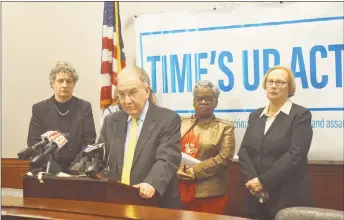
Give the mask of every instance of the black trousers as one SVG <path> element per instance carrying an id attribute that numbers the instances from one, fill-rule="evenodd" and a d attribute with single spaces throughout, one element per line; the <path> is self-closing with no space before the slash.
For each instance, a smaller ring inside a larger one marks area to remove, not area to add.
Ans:
<path id="1" fill-rule="evenodd" d="M 249 212 L 249 217 L 254 219 L 263 220 L 274 220 L 274 217 L 276 216 L 272 216 L 268 213 L 266 205 L 262 203 L 258 203 L 257 205 L 256 203 L 256 208 L 254 212 L 250 212 L 250 209 Z"/>

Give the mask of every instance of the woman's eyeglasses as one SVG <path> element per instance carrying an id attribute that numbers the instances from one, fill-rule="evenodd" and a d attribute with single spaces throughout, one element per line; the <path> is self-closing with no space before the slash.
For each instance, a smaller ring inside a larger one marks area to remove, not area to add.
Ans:
<path id="1" fill-rule="evenodd" d="M 204 96 L 197 96 L 193 99 L 197 102 L 200 103 L 204 101 L 207 103 L 211 103 L 216 100 L 215 99 L 214 97 Z"/>
<path id="2" fill-rule="evenodd" d="M 276 86 L 279 87 L 280 87 L 287 83 L 288 82 L 277 80 L 276 81 L 271 79 L 269 80 L 267 80 L 267 84 L 271 86 L 272 85 L 275 83 Z"/>

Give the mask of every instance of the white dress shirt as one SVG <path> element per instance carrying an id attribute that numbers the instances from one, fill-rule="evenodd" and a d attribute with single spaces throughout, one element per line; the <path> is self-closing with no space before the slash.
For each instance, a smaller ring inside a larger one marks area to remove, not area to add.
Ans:
<path id="1" fill-rule="evenodd" d="M 290 99 L 288 99 L 281 108 L 277 111 L 275 115 L 271 116 L 268 115 L 268 111 L 269 105 L 265 107 L 263 111 L 260 116 L 260 118 L 264 116 L 265 115 L 267 117 L 265 127 L 264 135 L 268 130 L 277 116 L 281 111 L 286 114 L 289 115 L 290 111 L 292 107 L 292 103 Z"/>

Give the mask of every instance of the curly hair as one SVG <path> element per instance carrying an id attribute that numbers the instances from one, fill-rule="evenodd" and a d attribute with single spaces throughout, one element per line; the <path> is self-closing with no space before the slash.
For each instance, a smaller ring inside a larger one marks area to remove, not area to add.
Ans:
<path id="1" fill-rule="evenodd" d="M 56 78 L 56 74 L 61 73 L 61 72 L 66 73 L 70 76 L 71 76 L 75 85 L 79 78 L 79 76 L 74 67 L 69 63 L 65 61 L 58 61 L 54 66 L 50 72 L 49 75 L 49 77 L 51 88 Z"/>
<path id="2" fill-rule="evenodd" d="M 197 90 L 202 87 L 205 88 L 209 88 L 211 89 L 216 100 L 218 100 L 220 93 L 220 91 L 218 87 L 211 82 L 207 80 L 200 80 L 202 81 L 198 81 L 194 87 L 193 94 L 194 98 L 195 96 L 196 98 Z"/>

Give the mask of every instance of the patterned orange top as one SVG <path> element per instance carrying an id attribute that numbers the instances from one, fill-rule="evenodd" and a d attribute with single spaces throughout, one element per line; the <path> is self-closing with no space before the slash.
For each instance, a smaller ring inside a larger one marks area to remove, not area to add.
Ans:
<path id="1" fill-rule="evenodd" d="M 196 134 L 194 133 L 194 129 L 192 129 L 182 138 L 181 142 L 182 152 L 187 154 L 195 158 L 197 157 L 197 155 L 199 147 L 200 133 Z M 189 182 L 179 181 L 179 186 L 180 196 L 183 203 L 191 202 L 194 198 L 195 190 L 197 185 L 193 182 Z"/>
<path id="2" fill-rule="evenodd" d="M 187 154 L 195 158 L 196 158 L 198 152 L 199 146 L 200 133 L 196 134 L 194 133 L 194 129 L 191 129 L 182 139 L 182 152 Z"/>

